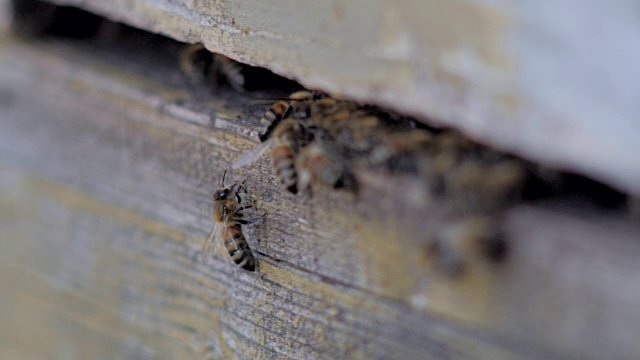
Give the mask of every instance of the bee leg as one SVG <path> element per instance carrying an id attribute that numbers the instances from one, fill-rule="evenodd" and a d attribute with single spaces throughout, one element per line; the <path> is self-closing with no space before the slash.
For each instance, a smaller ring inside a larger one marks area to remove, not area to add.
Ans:
<path id="1" fill-rule="evenodd" d="M 244 214 L 236 212 L 234 215 L 239 215 L 238 217 L 234 217 L 233 222 L 244 225 L 252 224 L 262 219 L 266 216 L 266 212 L 265 212 L 261 215 L 257 217 L 253 217 L 248 219 L 243 218 Z M 247 206 L 249 207 L 244 207 L 246 208 L 251 207 L 253 206 Z"/>
<path id="2" fill-rule="evenodd" d="M 232 217 L 235 219 L 239 219 L 244 218 L 245 214 L 244 214 L 243 210 L 248 209 L 252 209 L 253 207 L 252 205 L 248 205 L 239 208 L 235 211 Z"/>
<path id="3" fill-rule="evenodd" d="M 236 191 L 236 197 L 239 203 L 243 202 L 242 201 L 242 199 L 239 194 L 240 192 L 240 191 L 244 190 L 244 194 L 247 194 L 246 190 L 244 186 L 244 185 L 247 180 L 245 177 L 243 180 L 239 182 L 238 187 Z"/>
<path id="4" fill-rule="evenodd" d="M 266 215 L 266 212 L 264 213 L 258 217 L 255 217 L 248 220 L 246 221 L 250 224 L 252 224 L 258 221 L 263 219 Z"/>
<path id="5" fill-rule="evenodd" d="M 263 214 L 262 216 L 248 219 L 234 219 L 233 222 L 244 225 L 247 225 L 252 224 L 260 220 L 265 216 Z"/>
<path id="6" fill-rule="evenodd" d="M 314 208 L 311 203 L 311 202 L 313 198 L 312 194 L 312 190 L 313 189 L 309 188 L 303 192 L 303 201 L 302 201 L 304 208 L 303 215 L 308 224 L 309 222 L 310 224 L 311 217 L 312 219 L 315 215 Z"/>
<path id="7" fill-rule="evenodd" d="M 252 205 L 249 205 L 241 207 L 236 210 L 235 214 L 239 214 L 240 212 L 241 211 L 245 209 L 253 208 L 253 206 Z"/>

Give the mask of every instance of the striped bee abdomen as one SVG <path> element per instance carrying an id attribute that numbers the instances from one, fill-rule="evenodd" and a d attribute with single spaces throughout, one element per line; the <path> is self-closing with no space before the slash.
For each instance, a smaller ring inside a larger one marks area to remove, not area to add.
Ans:
<path id="1" fill-rule="evenodd" d="M 298 176 L 295 167 L 295 160 L 293 151 L 291 147 L 284 144 L 274 148 L 272 152 L 272 159 L 275 172 L 282 185 L 289 191 L 295 194 L 297 193 L 297 186 Z"/>
<path id="2" fill-rule="evenodd" d="M 284 101 L 279 101 L 268 109 L 264 114 L 260 121 L 262 127 L 259 132 L 259 138 L 262 143 L 267 140 L 277 125 L 286 117 L 291 105 Z"/>
<path id="3" fill-rule="evenodd" d="M 223 244 L 234 262 L 243 269 L 250 271 L 255 271 L 255 260 L 241 229 L 241 225 L 236 223 L 228 223 L 222 237 Z"/>

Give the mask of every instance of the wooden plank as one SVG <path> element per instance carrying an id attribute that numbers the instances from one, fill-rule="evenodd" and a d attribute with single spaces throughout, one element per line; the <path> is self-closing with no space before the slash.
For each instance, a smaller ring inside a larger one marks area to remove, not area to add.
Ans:
<path id="1" fill-rule="evenodd" d="M 78 6 L 128 24 L 190 42 L 202 42 L 210 49 L 246 63 L 263 66 L 308 86 L 387 106 L 431 123 L 459 128 L 474 138 L 528 158 L 586 174 L 636 194 L 640 193 L 640 164 L 631 154 L 640 153 L 640 126 L 636 120 L 640 107 L 635 94 L 640 93 L 640 83 L 629 79 L 639 78 L 636 64 L 640 61 L 640 48 L 633 45 L 640 34 L 635 1 L 623 0 L 606 3 L 563 0 L 541 9 L 536 1 L 403 0 L 394 2 L 362 0 L 341 0 L 317 2 L 285 1 L 225 1 L 121 0 L 106 2 L 99 0 L 51 0 L 55 3 Z"/>
<path id="2" fill-rule="evenodd" d="M 468 271 L 459 279 L 448 278 L 424 264 L 425 235 L 442 225 L 442 207 L 414 180 L 369 174 L 358 199 L 340 192 L 324 192 L 309 202 L 281 191 L 265 157 L 245 171 L 249 189 L 258 209 L 268 212 L 264 222 L 246 230 L 259 262 L 256 275 L 239 269 L 219 250 L 208 264 L 198 262 L 198 251 L 212 225 L 210 206 L 216 178 L 240 152 L 253 146 L 260 111 L 247 104 L 251 98 L 222 89 L 192 88 L 179 74 L 175 60 L 140 49 L 134 52 L 98 48 L 82 43 L 24 43 L 5 38 L 0 45 L 0 165 L 0 218 L 3 237 L 1 248 L 3 321 L 13 325 L 0 328 L 3 356 L 42 358 L 44 354 L 81 358 L 116 357 L 311 358 L 629 358 L 640 351 L 635 335 L 640 327 L 638 265 L 640 227 L 617 215 L 563 210 L 555 206 L 520 206 L 507 211 L 502 219 L 511 249 L 507 262 L 492 265 L 470 251 Z M 38 327 L 32 338 L 42 339 L 40 348 L 29 345 L 33 327 Z"/>

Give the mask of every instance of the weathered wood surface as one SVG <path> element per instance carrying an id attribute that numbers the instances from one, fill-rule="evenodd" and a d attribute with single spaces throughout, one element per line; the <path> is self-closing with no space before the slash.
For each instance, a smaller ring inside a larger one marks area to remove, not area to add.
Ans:
<path id="1" fill-rule="evenodd" d="M 190 42 L 202 42 L 210 49 L 246 63 L 263 66 L 309 86 L 385 105 L 434 123 L 456 127 L 473 137 L 528 158 L 588 174 L 625 190 L 640 194 L 640 164 L 634 155 L 640 153 L 640 130 L 639 74 L 640 49 L 637 45 L 640 29 L 636 2 L 631 0 L 607 2 L 564 0 L 542 7 L 535 1 L 406 0 L 398 1 L 344 0 L 309 2 L 298 1 L 214 0 L 210 1 L 140 0 L 50 0 L 55 3 L 78 6 L 128 24 Z"/>
<path id="2" fill-rule="evenodd" d="M 212 224 L 210 209 L 217 177 L 238 153 L 253 146 L 261 107 L 246 107 L 247 97 L 227 91 L 189 87 L 170 54 L 149 53 L 142 42 L 133 49 L 96 48 L 78 43 L 23 43 L 4 37 L 0 43 L 0 284 L 0 358 L 305 358 L 546 358 L 632 358 L 640 352 L 637 336 L 640 326 L 640 227 L 623 218 L 546 206 L 522 206 L 509 210 L 502 220 L 512 248 L 506 263 L 491 265 L 472 256 L 469 270 L 461 279 L 449 279 L 424 265 L 425 234 L 438 226 L 441 204 L 432 203 L 422 187 L 405 178 L 388 179 L 371 173 L 358 200 L 338 192 L 325 193 L 307 202 L 280 190 L 265 157 L 245 171 L 257 209 L 268 213 L 264 222 L 248 230 L 250 243 L 259 260 L 257 274 L 238 269 L 221 250 L 205 265 L 196 256 Z"/>

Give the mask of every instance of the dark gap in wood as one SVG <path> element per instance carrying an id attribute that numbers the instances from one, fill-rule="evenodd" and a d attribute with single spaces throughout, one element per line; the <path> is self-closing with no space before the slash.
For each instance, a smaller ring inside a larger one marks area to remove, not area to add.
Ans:
<path id="1" fill-rule="evenodd" d="M 104 19 L 91 13 L 76 8 L 70 7 L 57 6 L 43 1 L 35 0 L 11 0 L 13 20 L 12 27 L 16 33 L 27 36 L 45 37 L 50 36 L 56 36 L 74 38 L 87 38 L 95 35 Z"/>

